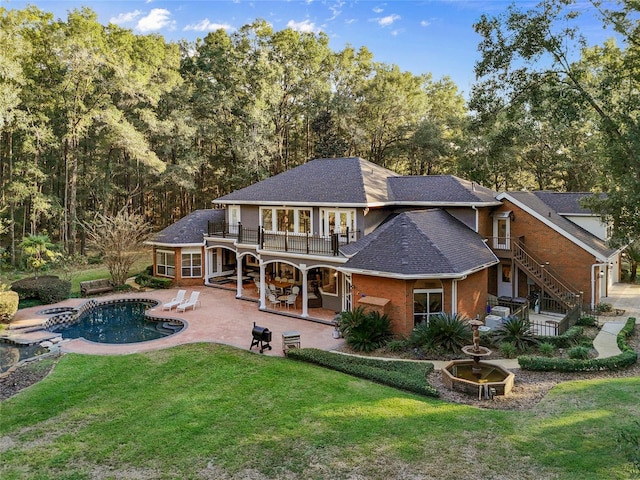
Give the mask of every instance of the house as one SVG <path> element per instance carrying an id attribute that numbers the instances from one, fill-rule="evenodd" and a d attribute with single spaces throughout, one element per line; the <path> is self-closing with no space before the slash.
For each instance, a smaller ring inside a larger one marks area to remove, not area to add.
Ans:
<path id="1" fill-rule="evenodd" d="M 547 308 L 566 311 L 586 303 L 595 305 L 610 283 L 618 280 L 620 252 L 606 246 L 607 231 L 598 218 L 579 205 L 583 195 L 545 192 L 496 192 L 453 175 L 403 176 L 360 158 L 318 159 L 214 200 L 215 209 L 196 211 L 155 235 L 148 243 L 154 247 L 154 275 L 172 277 L 177 285 L 201 284 L 221 288 L 234 288 L 237 298 L 258 301 L 258 309 L 283 311 L 276 297 L 293 289 L 298 292 L 296 316 L 317 320 L 320 309 L 334 313 L 361 306 L 388 314 L 395 333 L 409 334 L 415 325 L 442 311 L 471 317 L 485 316 L 488 298 L 522 299 L 536 297 Z"/>

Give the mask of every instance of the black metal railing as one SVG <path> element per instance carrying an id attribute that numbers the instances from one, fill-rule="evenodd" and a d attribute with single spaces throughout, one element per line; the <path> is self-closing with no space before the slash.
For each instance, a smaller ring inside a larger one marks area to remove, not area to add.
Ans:
<path id="1" fill-rule="evenodd" d="M 360 238 L 360 230 L 352 231 L 348 229 L 343 233 L 334 233 L 328 236 L 313 235 L 309 233 L 273 232 L 266 231 L 261 227 L 252 229 L 244 227 L 239 223 L 231 226 L 225 222 L 209 222 L 207 233 L 209 237 L 228 238 L 235 239 L 238 244 L 254 245 L 263 250 L 278 252 L 286 252 L 325 256 L 340 256 L 339 247 L 354 242 Z"/>

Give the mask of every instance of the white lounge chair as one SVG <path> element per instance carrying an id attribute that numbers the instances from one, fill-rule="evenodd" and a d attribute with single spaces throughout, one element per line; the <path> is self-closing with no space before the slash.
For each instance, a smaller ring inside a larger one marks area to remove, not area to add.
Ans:
<path id="1" fill-rule="evenodd" d="M 185 302 L 177 306 L 177 311 L 180 312 L 185 312 L 190 306 L 194 311 L 197 303 L 199 303 L 198 296 L 199 298 L 199 293 L 198 291 L 194 291 L 193 293 L 192 291 L 190 298 Z"/>
<path id="2" fill-rule="evenodd" d="M 181 304 L 185 302 L 184 301 L 186 294 L 186 290 L 178 290 L 176 297 L 174 297 L 171 301 L 164 304 L 163 303 L 162 309 L 165 310 L 170 310 L 174 307 L 176 307 Z"/>

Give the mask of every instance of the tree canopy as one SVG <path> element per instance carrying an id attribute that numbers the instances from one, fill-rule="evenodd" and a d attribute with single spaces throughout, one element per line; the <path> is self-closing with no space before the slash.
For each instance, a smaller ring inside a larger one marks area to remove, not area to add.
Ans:
<path id="1" fill-rule="evenodd" d="M 457 174 L 498 190 L 523 188 L 606 192 L 604 199 L 593 206 L 613 220 L 620 240 L 640 234 L 639 92 L 638 2 L 601 3 L 594 0 L 604 26 L 609 26 L 617 38 L 589 48 L 579 31 L 580 10 L 574 0 L 544 0 L 528 11 L 512 6 L 496 17 L 483 16 L 474 27 L 482 37 L 476 84 L 467 103 L 451 79 L 401 71 L 398 66 L 376 62 L 368 48 L 333 50 L 326 34 L 274 29 L 261 18 L 231 33 L 219 29 L 194 42 L 167 43 L 160 35 L 140 35 L 112 24 L 103 26 L 89 8 L 71 11 L 64 20 L 31 6 L 22 10 L 0 10 L 0 224 L 7 227 L 1 241 L 14 258 L 21 238 L 45 232 L 68 253 L 85 250 L 89 218 L 111 218 L 123 210 L 139 213 L 156 228 L 162 228 L 195 209 L 210 207 L 212 199 L 319 157 L 361 156 L 405 175 Z"/>

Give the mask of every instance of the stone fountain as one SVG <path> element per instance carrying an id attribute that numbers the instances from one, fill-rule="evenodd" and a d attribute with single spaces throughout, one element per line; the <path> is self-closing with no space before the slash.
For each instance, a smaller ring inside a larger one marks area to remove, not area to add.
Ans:
<path id="1" fill-rule="evenodd" d="M 471 359 L 453 360 L 442 369 L 442 379 L 445 386 L 452 390 L 462 391 L 473 395 L 477 394 L 479 399 L 489 399 L 496 395 L 504 395 L 509 393 L 513 386 L 515 375 L 499 365 L 480 360 L 484 357 L 491 355 L 492 351 L 486 347 L 480 346 L 480 329 L 484 324 L 478 319 L 468 321 L 472 329 L 473 335 L 473 344 L 462 347 L 462 352 L 471 357 Z"/>

